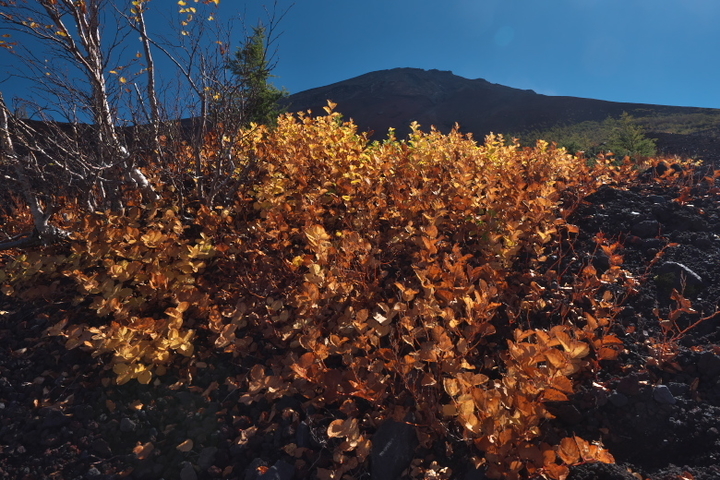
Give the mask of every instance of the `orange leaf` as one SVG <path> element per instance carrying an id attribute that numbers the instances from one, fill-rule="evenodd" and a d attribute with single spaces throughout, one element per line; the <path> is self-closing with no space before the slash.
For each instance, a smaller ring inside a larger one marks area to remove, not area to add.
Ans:
<path id="1" fill-rule="evenodd" d="M 543 390 L 541 400 L 550 402 L 561 401 L 567 401 L 570 399 L 564 393 L 558 390 L 551 388 Z"/>
<path id="2" fill-rule="evenodd" d="M 576 442 L 574 438 L 568 437 L 562 439 L 560 444 L 557 448 L 557 453 L 560 458 L 565 464 L 569 465 L 573 465 L 577 463 L 580 458 L 580 451 Z"/>
<path id="3" fill-rule="evenodd" d="M 565 480 L 569 475 L 570 471 L 568 467 L 564 465 L 560 465 L 553 463 L 545 466 L 545 472 L 551 478 L 555 480 Z"/>
<path id="4" fill-rule="evenodd" d="M 609 451 L 598 445 L 590 445 L 590 453 L 594 461 L 611 464 L 615 463 L 615 459 L 610 453 Z"/>
<path id="5" fill-rule="evenodd" d="M 176 449 L 182 452 L 188 452 L 192 450 L 194 445 L 192 439 L 187 439 L 180 444 L 176 446 Z"/>
<path id="6" fill-rule="evenodd" d="M 150 442 L 148 442 L 143 445 L 139 445 L 134 448 L 133 452 L 139 460 L 143 460 L 149 457 L 154 449 L 154 445 Z"/>

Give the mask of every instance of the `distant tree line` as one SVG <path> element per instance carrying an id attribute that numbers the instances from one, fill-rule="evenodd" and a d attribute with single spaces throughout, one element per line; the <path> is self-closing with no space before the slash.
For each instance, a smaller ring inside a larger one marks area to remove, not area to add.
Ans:
<path id="1" fill-rule="evenodd" d="M 555 143 L 559 146 L 564 148 L 570 153 L 584 152 L 585 157 L 593 157 L 601 153 L 606 154 L 611 153 L 618 158 L 631 157 L 650 157 L 656 155 L 657 151 L 655 140 L 647 137 L 644 128 L 640 126 L 635 118 L 625 111 L 619 118 L 608 117 L 604 122 L 594 122 L 590 121 L 568 126 L 560 126 L 547 130 L 539 130 L 517 135 L 524 144 L 530 145 L 541 139 Z"/>

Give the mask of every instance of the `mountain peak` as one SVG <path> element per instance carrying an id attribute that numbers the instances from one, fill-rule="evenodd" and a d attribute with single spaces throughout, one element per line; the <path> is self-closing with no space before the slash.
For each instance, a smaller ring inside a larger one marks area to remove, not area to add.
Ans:
<path id="1" fill-rule="evenodd" d="M 362 131 L 374 131 L 373 138 L 383 138 L 390 127 L 395 128 L 400 137 L 408 133 L 410 122 L 417 121 L 426 131 L 432 125 L 446 134 L 458 122 L 463 132 L 470 133 L 480 139 L 489 133 L 516 133 L 591 120 L 600 121 L 610 116 L 617 117 L 624 112 L 637 116 L 698 113 L 707 112 L 718 113 L 713 109 L 623 103 L 564 96 L 548 96 L 489 82 L 483 78 L 469 79 L 458 76 L 449 71 L 401 67 L 371 72 L 350 79 L 291 95 L 284 102 L 289 111 L 312 111 L 319 115 L 329 99 L 338 104 L 336 110 L 354 121 Z"/>

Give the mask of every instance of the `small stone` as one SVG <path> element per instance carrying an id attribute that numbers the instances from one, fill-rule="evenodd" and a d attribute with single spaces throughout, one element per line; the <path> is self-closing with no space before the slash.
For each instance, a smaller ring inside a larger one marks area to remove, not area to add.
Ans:
<path id="1" fill-rule="evenodd" d="M 473 465 L 470 466 L 462 480 L 487 480 L 485 473 L 485 468 L 477 468 Z"/>
<path id="2" fill-rule="evenodd" d="M 292 480 L 295 475 L 295 470 L 294 466 L 282 460 L 279 460 L 264 473 L 258 476 L 256 480 Z"/>
<path id="3" fill-rule="evenodd" d="M 701 354 L 697 365 L 698 371 L 703 377 L 708 378 L 714 378 L 720 374 L 720 356 L 716 355 L 712 352 L 706 351 Z"/>
<path id="4" fill-rule="evenodd" d="M 132 432 L 136 430 L 136 424 L 130 419 L 126 417 L 123 417 L 120 422 L 120 431 L 123 432 L 127 433 L 128 432 Z"/>
<path id="5" fill-rule="evenodd" d="M 704 237 L 699 237 L 699 238 L 694 239 L 693 244 L 697 247 L 704 250 L 710 249 L 713 245 L 713 241 L 708 238 Z"/>
<path id="6" fill-rule="evenodd" d="M 191 464 L 187 463 L 185 465 L 180 472 L 180 480 L 197 480 L 197 474 L 195 470 Z"/>
<path id="7" fill-rule="evenodd" d="M 632 226 L 631 229 L 631 233 L 641 238 L 651 238 L 657 236 L 660 228 L 660 223 L 655 220 L 644 220 Z"/>
<path id="8" fill-rule="evenodd" d="M 207 447 L 202 449 L 199 456 L 198 461 L 198 465 L 203 472 L 208 469 L 214 464 L 216 455 L 218 450 L 216 447 Z"/>
<path id="9" fill-rule="evenodd" d="M 653 398 L 659 403 L 663 404 L 667 404 L 674 405 L 677 401 L 670 390 L 666 385 L 659 385 L 653 388 Z"/>
<path id="10" fill-rule="evenodd" d="M 644 240 L 642 245 L 644 249 L 648 250 L 653 249 L 658 250 L 662 248 L 664 246 L 665 242 L 663 242 L 663 240 L 656 238 L 650 238 Z"/>
<path id="11" fill-rule="evenodd" d="M 86 476 L 89 477 L 96 477 L 101 475 L 101 473 L 97 468 L 93 466 L 87 471 Z"/>
<path id="12" fill-rule="evenodd" d="M 298 447 L 303 448 L 311 448 L 311 433 L 309 425 L 305 421 L 301 421 L 298 426 L 296 432 L 296 443 Z"/>
<path id="13" fill-rule="evenodd" d="M 83 421 L 89 420 L 93 417 L 94 411 L 93 406 L 86 404 L 82 404 L 74 407 L 72 411 L 76 419 Z"/>
<path id="14" fill-rule="evenodd" d="M 608 402 L 608 396 L 606 392 L 602 389 L 601 388 L 597 388 L 594 392 L 595 405 L 598 407 L 602 407 L 606 405 Z"/>
<path id="15" fill-rule="evenodd" d="M 112 451 L 107 441 L 101 438 L 98 438 L 92 442 L 90 446 L 91 450 L 97 454 L 103 457 L 108 457 L 112 456 Z"/>
<path id="16" fill-rule="evenodd" d="M 610 267 L 610 257 L 604 251 L 600 250 L 594 255 L 593 261 L 593 267 L 597 269 L 598 271 L 603 272 L 607 271 Z"/>
<path id="17" fill-rule="evenodd" d="M 659 204 L 660 204 L 668 202 L 668 200 L 666 197 L 659 195 L 650 195 L 646 198 L 654 203 Z"/>
<path id="18" fill-rule="evenodd" d="M 376 480 L 396 480 L 410 464 L 413 458 L 415 449 L 418 443 L 417 435 L 413 427 L 406 423 L 389 420 L 382 424 L 373 436 L 372 440 L 371 463 L 371 479 Z"/>
<path id="19" fill-rule="evenodd" d="M 608 401 L 616 407 L 621 408 L 628 405 L 629 401 L 628 396 L 618 392 L 614 392 L 608 396 Z"/>
<path id="20" fill-rule="evenodd" d="M 564 422 L 571 425 L 577 424 L 581 421 L 583 417 L 579 410 L 575 406 L 571 404 L 563 404 L 557 411 L 557 416 Z"/>
<path id="21" fill-rule="evenodd" d="M 71 421 L 70 417 L 65 414 L 59 410 L 52 409 L 48 409 L 42 424 L 41 428 L 56 428 L 61 427 L 67 425 Z"/>
<path id="22" fill-rule="evenodd" d="M 260 467 L 266 467 L 267 465 L 265 461 L 259 458 L 254 458 L 251 462 L 249 466 L 245 470 L 244 480 L 257 480 L 260 475 L 259 470 Z"/>
<path id="23" fill-rule="evenodd" d="M 702 289 L 704 285 L 702 277 L 686 266 L 677 262 L 668 261 L 661 265 L 658 270 L 658 277 L 671 275 L 675 284 L 671 286 L 679 291 L 681 291 L 683 287 L 686 289 Z"/>
<path id="24" fill-rule="evenodd" d="M 638 378 L 633 375 L 631 376 L 625 377 L 620 380 L 617 386 L 617 392 L 627 396 L 634 396 L 640 394 L 640 386 Z"/>
<path id="25" fill-rule="evenodd" d="M 667 384 L 667 386 L 671 393 L 676 397 L 680 396 L 681 397 L 686 395 L 690 392 L 690 388 L 688 384 L 672 382 Z"/>

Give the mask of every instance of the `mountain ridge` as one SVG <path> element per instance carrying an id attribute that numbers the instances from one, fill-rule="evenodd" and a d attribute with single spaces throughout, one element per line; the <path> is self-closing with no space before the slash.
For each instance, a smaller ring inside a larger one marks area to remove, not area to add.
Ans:
<path id="1" fill-rule="evenodd" d="M 410 122 L 417 121 L 425 131 L 433 125 L 442 132 L 447 134 L 457 122 L 462 132 L 471 133 L 479 140 L 489 133 L 523 132 L 588 121 L 601 121 L 609 117 L 617 117 L 626 112 L 636 117 L 707 114 L 720 117 L 720 109 L 697 107 L 683 107 L 610 101 L 568 96 L 552 96 L 492 83 L 482 79 L 467 79 L 446 71 L 401 67 L 371 72 L 339 82 L 290 95 L 282 105 L 292 112 L 309 110 L 318 114 L 329 99 L 338 104 L 336 109 L 346 117 L 352 118 L 361 130 L 372 132 L 371 139 L 384 138 L 389 128 L 395 128 L 400 137 L 408 134 Z"/>

